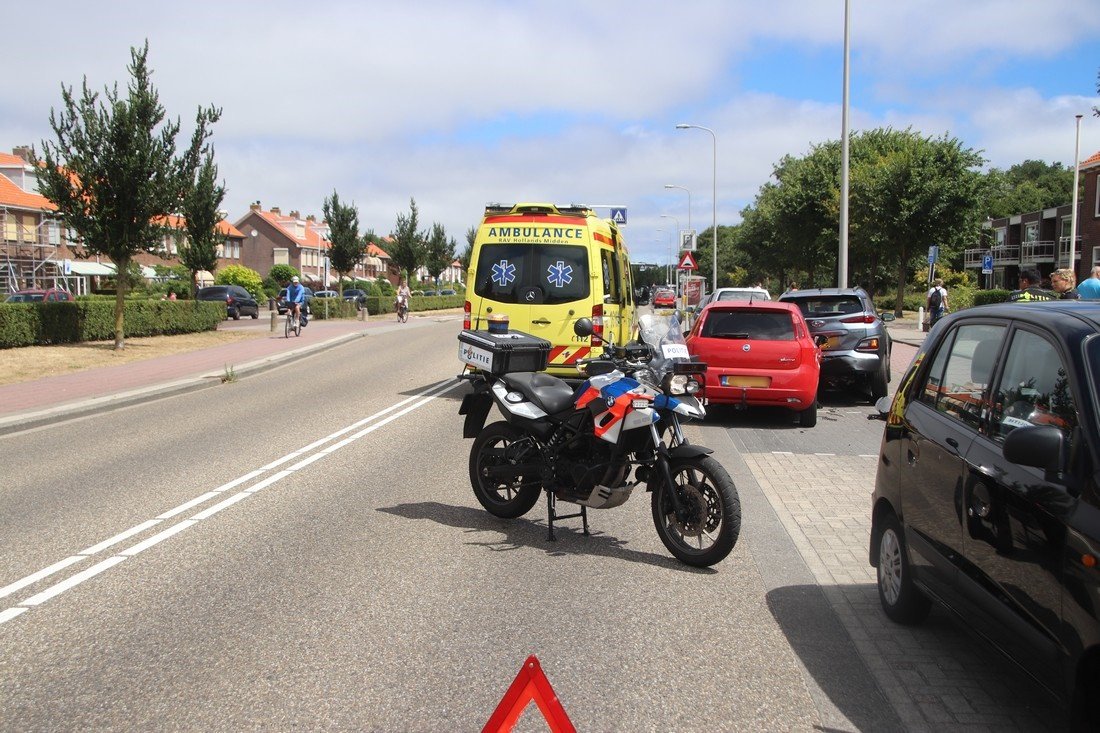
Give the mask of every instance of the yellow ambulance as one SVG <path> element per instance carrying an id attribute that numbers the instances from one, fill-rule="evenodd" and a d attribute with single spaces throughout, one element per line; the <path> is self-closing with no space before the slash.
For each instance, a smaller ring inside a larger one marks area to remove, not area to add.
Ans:
<path id="1" fill-rule="evenodd" d="M 546 372 L 559 376 L 577 376 L 576 361 L 601 354 L 605 344 L 624 345 L 634 332 L 635 307 L 628 251 L 616 224 L 585 206 L 558 206 L 548 203 L 521 203 L 509 206 L 488 205 L 473 244 L 467 282 L 464 329 L 488 329 L 489 317 L 507 315 L 509 327 L 547 340 L 552 344 Z M 574 323 L 581 318 L 592 319 L 593 336 L 581 337 L 574 333 Z"/>

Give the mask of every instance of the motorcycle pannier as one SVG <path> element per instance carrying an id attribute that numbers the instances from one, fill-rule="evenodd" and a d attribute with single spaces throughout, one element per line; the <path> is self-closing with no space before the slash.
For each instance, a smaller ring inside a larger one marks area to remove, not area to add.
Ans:
<path id="1" fill-rule="evenodd" d="M 547 366 L 551 345 L 549 341 L 518 331 L 499 334 L 490 333 L 486 330 L 462 330 L 458 337 L 460 342 L 459 355 L 460 360 L 467 364 L 496 375 L 513 372 L 523 372 L 544 371 Z"/>

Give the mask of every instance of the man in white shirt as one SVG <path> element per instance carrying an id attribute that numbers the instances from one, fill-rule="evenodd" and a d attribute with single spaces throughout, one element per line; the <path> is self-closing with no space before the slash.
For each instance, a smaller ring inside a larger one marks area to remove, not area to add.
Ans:
<path id="1" fill-rule="evenodd" d="M 926 307 L 929 314 L 930 324 L 933 325 L 949 311 L 947 290 L 943 287 L 943 281 L 941 277 L 934 280 L 933 286 L 928 292 L 926 299 Z"/>

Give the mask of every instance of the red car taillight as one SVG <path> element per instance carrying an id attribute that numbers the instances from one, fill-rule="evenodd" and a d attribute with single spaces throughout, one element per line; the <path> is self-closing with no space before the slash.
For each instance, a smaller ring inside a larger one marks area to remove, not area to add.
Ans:
<path id="1" fill-rule="evenodd" d="M 591 347 L 602 347 L 604 331 L 603 322 L 603 309 L 602 304 L 595 304 L 592 309 L 592 316 L 591 318 L 593 330 L 590 343 Z"/>
<path id="2" fill-rule="evenodd" d="M 463 328 L 467 330 L 471 328 L 471 304 L 468 300 L 464 302 L 464 313 Z"/>
<path id="3" fill-rule="evenodd" d="M 871 324 L 876 321 L 876 316 L 868 314 L 859 315 L 841 319 L 841 323 L 858 323 Z"/>

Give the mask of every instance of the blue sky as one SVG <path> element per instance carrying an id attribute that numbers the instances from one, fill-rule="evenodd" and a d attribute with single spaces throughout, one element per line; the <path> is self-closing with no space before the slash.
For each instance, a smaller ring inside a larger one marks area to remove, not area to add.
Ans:
<path id="1" fill-rule="evenodd" d="M 79 85 L 84 75 L 95 90 L 124 79 L 129 47 L 150 40 L 150 64 L 165 107 L 186 124 L 200 103 L 224 108 L 214 139 L 231 222 L 242 217 L 251 201 L 320 215 L 322 200 L 334 190 L 357 205 L 364 225 L 387 234 L 412 197 L 418 202 L 424 228 L 438 221 L 461 243 L 487 202 L 621 203 L 628 207 L 627 238 L 636 261 L 667 261 L 672 218 L 687 226 L 687 195 L 662 185 L 678 184 L 692 190 L 692 226 L 701 231 L 712 221 L 712 142 L 706 132 L 674 130 L 677 121 L 706 126 L 717 133 L 719 224 L 734 224 L 780 158 L 840 136 L 843 0 L 582 1 L 340 2 L 190 2 L 186 8 L 126 0 L 103 5 L 64 1 L 50 27 L 53 53 L 25 52 L 17 72 L 0 77 L 0 150 L 50 137 L 49 111 L 60 103 L 60 83 Z M 933 135 L 952 134 L 1002 168 L 1029 158 L 1072 164 L 1075 113 L 1082 113 L 1081 158 L 1100 150 L 1100 118 L 1092 116 L 1100 58 L 1100 16 L 1094 3 L 1077 0 L 918 0 L 885 3 L 852 0 L 851 129 L 891 125 Z M 37 8 L 26 3 L 4 10 L 9 28 L 40 28 Z"/>

